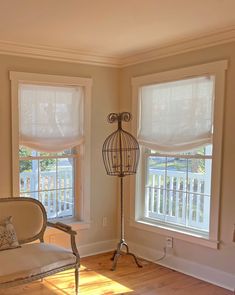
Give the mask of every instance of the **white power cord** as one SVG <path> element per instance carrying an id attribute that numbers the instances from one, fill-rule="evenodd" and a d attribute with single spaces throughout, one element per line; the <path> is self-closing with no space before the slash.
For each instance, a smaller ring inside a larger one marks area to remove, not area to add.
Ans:
<path id="1" fill-rule="evenodd" d="M 163 257 L 161 257 L 156 260 L 153 261 L 156 262 L 163 260 L 166 256 L 167 252 L 167 247 L 165 247 L 163 248 L 164 252 L 162 256 Z"/>

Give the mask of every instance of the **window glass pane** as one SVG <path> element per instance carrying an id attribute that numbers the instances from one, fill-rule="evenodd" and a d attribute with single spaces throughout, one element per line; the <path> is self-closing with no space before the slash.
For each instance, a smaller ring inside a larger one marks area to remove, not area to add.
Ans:
<path id="1" fill-rule="evenodd" d="M 39 200 L 41 201 L 44 206 L 46 210 L 48 218 L 54 218 L 58 217 L 57 210 L 57 191 L 55 190 L 50 190 L 48 191 L 43 191 L 39 193 Z"/>
<path id="2" fill-rule="evenodd" d="M 76 149 L 67 149 L 69 150 L 65 150 L 61 152 L 54 153 L 42 152 L 38 152 L 37 155 L 40 156 L 52 156 L 50 157 L 57 156 L 62 156 L 66 155 L 65 156 L 67 155 L 76 154 Z"/>
<path id="3" fill-rule="evenodd" d="M 58 159 L 57 162 L 58 168 L 57 166 L 58 172 L 58 188 L 72 188 L 74 183 L 73 182 L 73 162 L 74 162 L 73 158 L 64 158 L 62 159 Z"/>
<path id="4" fill-rule="evenodd" d="M 36 175 L 33 174 L 32 171 L 36 166 L 37 168 L 38 161 L 36 160 L 21 160 L 19 164 L 20 172 L 20 192 L 31 192 L 36 190 L 35 188 L 36 184 L 35 182 L 37 178 L 36 179 Z"/>
<path id="5" fill-rule="evenodd" d="M 67 216 L 72 216 L 73 214 L 74 206 L 73 197 L 72 199 L 73 194 L 73 190 L 72 188 L 70 189 L 62 189 L 58 191 L 58 208 L 57 213 L 58 211 L 58 217 Z"/>
<path id="6" fill-rule="evenodd" d="M 48 159 L 40 160 L 40 178 L 39 176 L 40 181 L 39 188 L 40 186 L 40 191 L 45 191 L 50 189 L 56 189 L 56 159 L 52 158 L 53 159 Z"/>
<path id="7" fill-rule="evenodd" d="M 188 221 L 188 226 L 193 228 L 196 229 L 200 229 L 205 231 L 209 231 L 210 203 L 210 198 L 211 197 L 202 195 L 195 193 L 190 193 L 188 197 L 189 198 Z"/>
<path id="8" fill-rule="evenodd" d="M 210 159 L 189 159 L 188 162 L 189 162 L 188 181 L 188 191 L 191 192 L 197 192 L 203 194 L 210 195 L 211 191 L 211 170 L 212 160 Z"/>
<path id="9" fill-rule="evenodd" d="M 165 180 L 165 176 L 166 158 L 164 157 L 149 157 L 147 166 L 148 166 L 147 174 L 146 191 L 146 195 L 148 206 L 147 210 L 148 214 L 153 212 L 157 214 L 162 217 L 163 217 L 164 212 L 165 208 L 165 197 L 164 199 L 165 194 L 164 190 Z"/>
<path id="10" fill-rule="evenodd" d="M 20 197 L 28 197 L 33 198 L 38 200 L 39 199 L 38 196 L 38 192 L 32 192 L 28 193 L 22 192 L 24 193 L 20 193 Z"/>
<path id="11" fill-rule="evenodd" d="M 149 186 L 153 187 L 157 187 L 159 188 L 164 186 L 165 170 L 166 162 L 166 158 L 164 157 L 149 157 L 148 160 L 148 174 L 147 172 L 148 177 L 147 182 Z"/>
<path id="12" fill-rule="evenodd" d="M 150 169 L 158 169 L 163 170 L 165 169 L 166 161 L 166 157 L 157 157 L 155 156 L 151 157 L 150 155 L 149 160 L 149 164 L 148 164 Z"/>
<path id="13" fill-rule="evenodd" d="M 19 149 L 19 155 L 20 159 L 22 157 L 30 157 L 32 154 L 32 150 L 27 148 L 23 146 L 20 146 Z"/>
<path id="14" fill-rule="evenodd" d="M 38 157 L 54 157 L 70 155 L 77 154 L 77 150 L 76 148 L 65 150 L 61 152 L 54 153 L 42 152 L 33 150 L 27 147 L 21 145 L 19 148 L 19 156 L 20 158 L 25 157 L 37 156 Z"/>
<path id="15" fill-rule="evenodd" d="M 19 154 L 22 160 L 20 160 L 20 195 L 37 199 L 43 204 L 47 212 L 48 218 L 53 218 L 73 216 L 74 214 L 74 164 L 77 159 L 68 157 L 71 153 L 76 153 L 76 149 L 71 150 L 67 150 L 61 153 L 54 154 L 34 151 L 25 147 L 21 146 L 19 150 Z"/>
<path id="16" fill-rule="evenodd" d="M 183 190 L 185 191 L 187 176 L 186 172 L 187 170 L 187 160 L 185 159 L 176 158 L 172 157 L 167 157 L 166 186 L 165 185 L 166 193 L 165 197 L 166 199 L 166 215 L 167 219 L 173 222 L 177 222 L 178 216 L 180 213 L 181 219 L 184 214 L 181 207 L 179 211 L 179 204 L 183 203 Z"/>
<path id="17" fill-rule="evenodd" d="M 191 158 L 189 157 L 192 153 L 185 153 L 181 155 L 173 156 L 175 155 L 168 156 L 152 155 L 147 157 L 147 178 L 145 190 L 146 202 L 145 200 L 146 208 L 145 207 L 146 217 L 148 217 L 171 224 L 195 230 L 209 231 L 210 194 L 211 188 L 211 169 L 212 159 L 208 159 L 206 153 L 206 148 L 202 148 L 197 150 L 195 158 L 193 153 Z M 197 157 L 201 154 L 201 158 Z M 211 152 L 211 147 L 209 149 Z"/>
<path id="18" fill-rule="evenodd" d="M 188 162 L 188 171 L 192 173 L 205 173 L 205 159 L 189 159 Z"/>
<path id="19" fill-rule="evenodd" d="M 197 155 L 208 156 L 212 156 L 212 145 L 206 145 L 208 146 L 203 146 L 193 150 L 180 153 L 183 155 Z"/>
<path id="20" fill-rule="evenodd" d="M 186 172 L 187 168 L 187 160 L 185 159 L 171 157 L 167 157 L 167 169 L 169 172 L 172 171 Z"/>
<path id="21" fill-rule="evenodd" d="M 212 145 L 208 145 L 206 146 L 200 147 L 196 149 L 188 151 L 186 151 L 178 153 L 176 154 L 183 157 L 185 155 L 194 155 L 208 156 L 212 156 L 212 153 L 213 149 Z M 155 154 L 167 154 L 164 152 L 160 152 L 155 150 L 149 149 L 146 148 L 146 153 Z M 172 153 L 172 157 L 174 154 L 175 153 Z"/>

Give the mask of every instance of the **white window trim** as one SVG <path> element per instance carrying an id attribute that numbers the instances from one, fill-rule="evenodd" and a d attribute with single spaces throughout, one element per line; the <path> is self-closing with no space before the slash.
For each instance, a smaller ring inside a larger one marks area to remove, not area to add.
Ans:
<path id="1" fill-rule="evenodd" d="M 65 86 L 82 86 L 85 90 L 84 113 L 85 113 L 84 120 L 84 134 L 85 138 L 84 143 L 79 149 L 79 170 L 79 175 L 74 176 L 79 180 L 79 184 L 75 186 L 77 191 L 75 189 L 75 209 L 79 206 L 79 210 L 75 210 L 75 217 L 72 219 L 62 219 L 67 223 L 74 224 L 74 223 L 83 228 L 87 228 L 90 223 L 90 216 L 91 176 L 90 178 L 91 172 L 91 97 L 92 79 L 90 78 L 73 77 L 56 75 L 52 75 L 20 72 L 10 71 L 11 89 L 11 103 L 12 107 L 11 111 L 12 117 L 12 197 L 18 197 L 20 193 L 19 190 L 19 121 L 18 98 L 18 93 L 19 83 L 44 84 L 49 84 Z"/>
<path id="2" fill-rule="evenodd" d="M 226 70 L 228 67 L 228 60 L 222 60 L 215 62 L 167 71 L 154 74 L 136 77 L 132 78 L 132 112 L 133 116 L 132 127 L 132 131 L 135 136 L 137 135 L 137 131 L 139 119 L 139 113 L 138 109 L 139 99 L 139 88 L 146 85 L 174 81 L 197 76 L 208 75 L 215 75 L 215 93 L 214 116 L 213 152 L 212 175 L 211 208 L 209 237 L 204 237 L 199 235 L 177 230 L 178 231 L 166 226 L 161 226 L 156 223 L 151 223 L 143 220 L 144 212 L 143 213 L 144 203 L 144 199 L 142 191 L 141 183 L 144 184 L 143 173 L 141 177 L 140 171 L 143 171 L 144 159 L 141 160 L 139 166 L 137 175 L 131 179 L 130 198 L 130 225 L 140 229 L 149 231 L 163 235 L 171 236 L 174 238 L 217 249 L 219 245 L 219 222 L 220 200 L 221 165 L 222 151 L 223 115 L 224 103 Z"/>

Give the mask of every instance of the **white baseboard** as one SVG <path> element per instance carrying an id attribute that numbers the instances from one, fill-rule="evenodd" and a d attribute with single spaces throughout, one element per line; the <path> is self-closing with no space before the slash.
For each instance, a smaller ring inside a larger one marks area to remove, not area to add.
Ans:
<path id="1" fill-rule="evenodd" d="M 149 261 L 155 262 L 155 263 L 191 276 L 210 283 L 229 290 L 234 291 L 235 289 L 235 275 L 204 265 L 199 264 L 185 259 L 168 254 L 166 256 L 163 260 L 157 262 L 157 259 L 163 256 L 163 252 L 159 251 L 130 242 L 128 242 L 131 252 L 135 253 L 138 256 Z M 91 256 L 92 255 L 104 253 L 115 250 L 117 244 L 117 240 L 109 240 L 82 245 L 78 247 L 81 257 Z"/>
<path id="2" fill-rule="evenodd" d="M 117 242 L 117 240 L 105 240 L 107 241 L 102 241 L 78 246 L 78 249 L 81 257 L 84 257 L 98 254 L 107 252 L 112 251 L 116 248 Z"/>
<path id="3" fill-rule="evenodd" d="M 160 261 L 155 261 L 159 258 L 163 256 L 163 252 L 158 251 L 151 248 L 146 247 L 138 245 L 134 243 L 128 242 L 131 252 L 135 253 L 138 256 L 144 259 L 154 262 L 158 264 L 180 272 L 191 276 L 210 283 L 232 291 L 235 291 L 235 275 L 213 268 L 193 262 L 182 258 L 171 255 L 167 255 L 164 259 Z"/>

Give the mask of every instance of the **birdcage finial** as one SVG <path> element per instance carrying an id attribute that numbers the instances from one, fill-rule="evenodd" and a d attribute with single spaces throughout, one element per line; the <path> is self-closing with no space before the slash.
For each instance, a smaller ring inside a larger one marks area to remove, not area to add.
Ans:
<path id="1" fill-rule="evenodd" d="M 128 112 L 122 112 L 120 113 L 110 113 L 107 118 L 108 122 L 111 123 L 118 122 L 118 127 L 121 128 L 122 128 L 122 121 L 127 122 L 129 122 L 132 118 L 131 114 Z"/>

